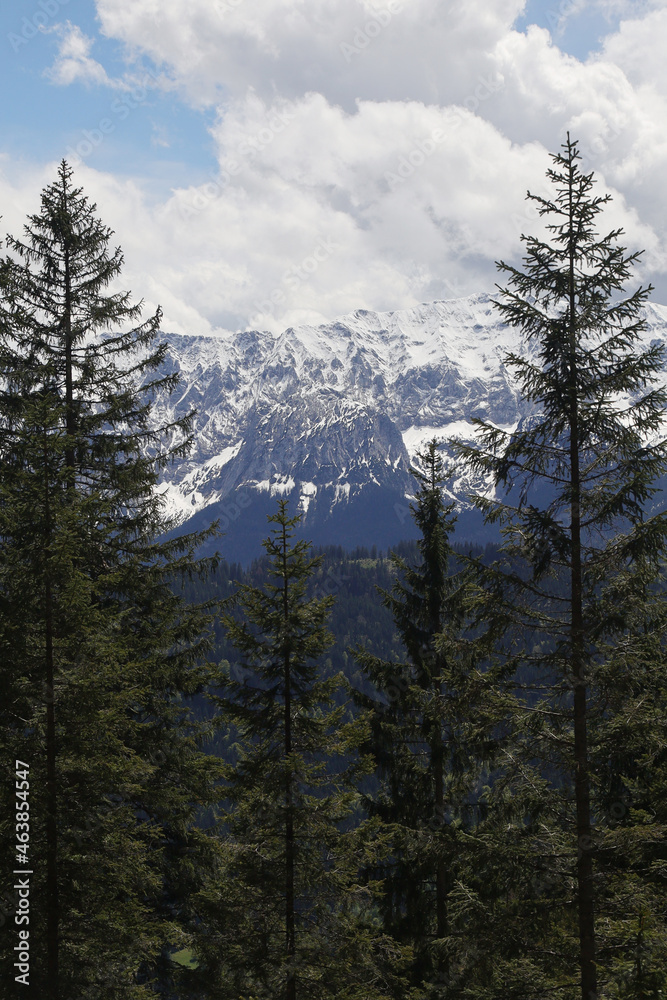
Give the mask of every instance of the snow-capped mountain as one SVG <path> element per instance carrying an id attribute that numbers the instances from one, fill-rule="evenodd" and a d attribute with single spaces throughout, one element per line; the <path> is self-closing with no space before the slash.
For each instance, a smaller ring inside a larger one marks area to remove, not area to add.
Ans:
<path id="1" fill-rule="evenodd" d="M 509 351 L 520 349 L 518 332 L 504 325 L 489 296 L 483 294 L 389 313 L 358 311 L 328 325 L 291 328 L 278 335 L 253 331 L 222 337 L 168 335 L 169 365 L 181 375 L 180 387 L 168 398 L 158 400 L 156 417 L 167 420 L 196 408 L 195 441 L 190 457 L 169 470 L 162 487 L 168 511 L 183 523 L 194 517 L 193 527 L 219 517 L 225 535 L 220 549 L 234 559 L 256 554 L 261 538 L 267 534 L 266 513 L 275 510 L 275 495 L 290 496 L 293 510 L 303 512 L 303 532 L 318 543 L 389 545 L 413 533 L 406 497 L 412 492 L 412 478 L 408 471 L 418 449 L 431 437 L 473 439 L 472 417 L 480 416 L 506 429 L 515 428 L 529 413 L 502 361 Z M 462 534 L 477 532 L 481 525 L 466 508 L 465 493 L 485 486 L 461 471 L 449 483 L 449 493 L 461 503 Z M 667 333 L 667 307 L 648 306 L 649 339 L 663 340 Z"/>

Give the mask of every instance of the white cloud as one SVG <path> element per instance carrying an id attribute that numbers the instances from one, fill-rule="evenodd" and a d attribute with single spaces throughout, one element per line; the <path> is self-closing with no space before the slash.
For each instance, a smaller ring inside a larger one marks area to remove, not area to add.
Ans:
<path id="1" fill-rule="evenodd" d="M 60 40 L 57 55 L 52 66 L 45 70 L 44 74 L 51 83 L 61 86 L 68 86 L 76 82 L 106 87 L 119 91 L 128 92 L 145 87 L 147 83 L 164 91 L 173 89 L 172 81 L 164 74 L 143 71 L 140 67 L 124 73 L 122 77 L 110 77 L 104 67 L 89 55 L 95 40 L 84 34 L 80 27 L 67 22 L 66 24 L 58 24 L 47 30 L 58 34 Z"/>
<path id="2" fill-rule="evenodd" d="M 642 18 L 634 17 L 622 21 L 617 32 L 605 39 L 602 57 L 619 66 L 633 84 L 654 88 L 667 97 L 667 66 L 665 60 L 665 52 L 667 48 L 667 10 L 662 3 L 660 9 L 652 11 Z"/>
<path id="3" fill-rule="evenodd" d="M 11 158 L 8 154 L 0 154 L 0 205 L 2 205 L 2 216 L 0 222 L 0 251 L 4 252 L 4 238 L 6 233 L 12 233 L 16 238 L 21 238 L 27 216 L 38 211 L 40 191 L 55 179 L 55 168 L 53 164 L 37 166 L 32 163 Z"/>
<path id="4" fill-rule="evenodd" d="M 569 22 L 575 21 L 581 15 L 602 15 L 609 24 L 617 24 L 620 19 L 626 17 L 641 18 L 652 10 L 660 8 L 664 5 L 664 0 L 560 0 L 559 6 L 553 5 L 553 9 L 548 12 L 547 16 L 551 26 L 555 26 L 557 33 L 565 29 Z"/>
<path id="5" fill-rule="evenodd" d="M 416 102 L 363 102 L 352 116 L 315 93 L 297 103 L 266 105 L 254 96 L 230 108 L 214 132 L 220 154 L 220 181 L 176 193 L 159 213 L 163 244 L 184 263 L 170 275 L 170 287 L 188 295 L 216 325 L 254 325 L 279 329 L 291 323 L 325 319 L 358 307 L 395 308 L 434 298 L 466 294 L 493 283 L 493 257 L 510 253 L 522 228 L 529 228 L 523 201 L 526 185 L 544 171 L 547 156 L 539 146 L 515 148 L 485 121 L 457 107 L 426 107 Z"/>
<path id="6" fill-rule="evenodd" d="M 490 68 L 490 53 L 525 6 L 525 0 L 379 0 L 241 0 L 191 0 L 187 5 L 177 0 L 162 0 L 158 9 L 154 0 L 96 0 L 104 33 L 170 67 L 190 99 L 200 104 L 215 103 L 230 95 L 243 96 L 250 87 L 267 100 L 278 94 L 295 99 L 313 90 L 322 93 L 329 101 L 353 110 L 356 99 L 385 100 L 420 100 L 428 104 L 461 101 L 471 93 Z"/>
<path id="7" fill-rule="evenodd" d="M 389 5 L 389 0 L 221 0 L 204 0 L 96 0 L 104 33 L 125 43 L 130 54 L 155 59 L 174 86 L 192 102 L 219 108 L 212 136 L 220 169 L 207 183 L 177 187 L 161 205 L 147 199 L 140 184 L 80 166 L 77 175 L 126 250 L 124 285 L 147 299 L 147 306 L 164 305 L 166 329 L 191 333 L 252 325 L 278 330 L 291 323 L 322 321 L 360 307 L 390 309 L 491 288 L 497 277 L 494 260 L 521 258 L 520 233 L 536 233 L 540 224 L 525 202 L 526 189 L 545 191 L 544 174 L 567 129 L 580 139 L 586 165 L 615 196 L 604 225 L 625 227 L 630 248 L 648 248 L 658 276 L 667 274 L 666 241 L 667 96 L 662 88 L 663 12 L 646 3 L 640 16 L 623 21 L 596 57 L 583 62 L 563 53 L 543 28 L 513 29 L 525 0 L 407 0 Z M 126 83 L 101 76 L 91 55 L 90 40 L 71 25 L 57 62 L 62 84 L 79 78 L 117 87 Z M 4 194 L 26 204 L 26 187 L 18 174 Z M 608 15 L 623 13 L 615 0 L 589 0 Z M 156 145 L 170 140 L 160 126 L 152 137 Z M 667 301 L 667 279 L 656 296 Z"/>
<path id="8" fill-rule="evenodd" d="M 610 19 L 615 18 L 628 16 L 637 17 L 642 17 L 652 10 L 661 8 L 664 4 L 664 0 L 587 0 L 589 5 L 599 10 Z"/>
<path id="9" fill-rule="evenodd" d="M 60 35 L 59 50 L 53 66 L 46 70 L 45 74 L 51 82 L 58 85 L 67 86 L 77 81 L 99 85 L 112 85 L 111 81 L 102 65 L 91 57 L 89 53 L 94 43 L 92 39 L 85 35 L 79 27 L 68 22 L 64 24 L 59 24 L 50 29 Z"/>
<path id="10" fill-rule="evenodd" d="M 362 102 L 353 115 L 330 103 L 320 94 L 311 94 L 299 101 L 266 103 L 252 95 L 231 105 L 214 130 L 221 168 L 215 182 L 176 190 L 164 204 L 149 205 L 139 185 L 80 166 L 75 178 L 98 204 L 100 215 L 116 232 L 127 260 L 122 284 L 146 299 L 148 309 L 163 304 L 166 330 L 195 333 L 249 326 L 278 330 L 301 322 L 321 322 L 358 308 L 394 309 L 491 288 L 496 277 L 494 259 L 516 260 L 521 254 L 519 234 L 539 232 L 539 221 L 524 200 L 526 188 L 544 192 L 548 155 L 540 143 L 513 144 L 490 123 L 453 104 L 444 108 L 413 102 Z M 624 226 L 633 245 L 650 245 L 656 235 L 617 195 L 607 224 Z"/>

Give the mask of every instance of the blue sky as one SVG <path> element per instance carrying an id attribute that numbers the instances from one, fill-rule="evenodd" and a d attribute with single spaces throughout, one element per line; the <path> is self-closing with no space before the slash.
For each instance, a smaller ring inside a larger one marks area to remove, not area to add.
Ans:
<path id="1" fill-rule="evenodd" d="M 127 252 L 126 284 L 151 304 L 162 302 L 170 329 L 192 332 L 322 321 L 356 308 L 390 309 L 492 288 L 495 260 L 520 252 L 518 236 L 533 224 L 524 202 L 526 188 L 540 186 L 552 151 L 569 127 L 581 140 L 586 162 L 615 197 L 608 221 L 625 226 L 629 245 L 650 251 L 642 277 L 656 284 L 656 297 L 667 303 L 665 162 L 667 81 L 663 57 L 667 36 L 665 3 L 636 0 L 383 0 L 161 0 L 19 0 L 0 9 L 0 119 L 0 213 L 11 232 L 36 204 L 59 159 L 68 157 Z M 322 242 L 333 248 L 309 277 L 293 278 Z"/>
<path id="2" fill-rule="evenodd" d="M 104 66 L 110 78 L 120 77 L 131 68 L 141 78 L 159 72 L 153 60 L 141 55 L 134 61 L 121 41 L 102 35 L 95 5 L 91 0 L 44 0 L 44 7 L 30 0 L 0 7 L 0 37 L 3 41 L 3 57 L 0 63 L 0 87 L 11 99 L 2 102 L 0 148 L 17 159 L 56 160 L 66 155 L 98 127 L 101 120 L 110 119 L 115 126 L 111 141 L 104 141 L 88 158 L 99 169 L 151 178 L 163 187 L 206 175 L 216 167 L 216 150 L 208 131 L 215 117 L 215 109 L 194 107 L 180 95 L 161 91 L 153 85 L 147 97 L 139 101 L 124 100 L 131 114 L 125 115 L 118 106 L 116 94 L 82 81 L 68 87 L 53 85 L 46 75 L 57 57 L 60 37 L 56 27 L 69 21 L 94 41 L 90 55 Z M 609 30 L 610 22 L 598 11 L 584 11 L 568 18 L 560 31 L 559 3 L 548 0 L 529 0 L 525 14 L 516 19 L 516 27 L 523 31 L 530 23 L 549 29 L 561 49 L 582 59 L 599 47 L 599 40 Z"/>
<path id="3" fill-rule="evenodd" d="M 0 36 L 3 40 L 3 58 L 0 64 L 0 87 L 11 99 L 2 102 L 0 148 L 15 158 L 39 161 L 60 159 L 98 129 L 100 121 L 109 118 L 115 129 L 86 159 L 98 169 L 155 179 L 164 189 L 216 167 L 215 149 L 207 130 L 215 116 L 213 110 L 194 109 L 176 96 L 156 87 L 150 74 L 157 71 L 150 58 L 131 59 L 123 43 L 101 35 L 94 5 L 90 0 L 72 0 L 59 6 L 53 18 L 31 0 L 20 0 L 12 9 L 5 4 L 0 11 Z M 56 59 L 61 37 L 56 26 L 68 22 L 77 25 L 85 35 L 94 40 L 91 55 L 104 66 L 110 78 L 120 78 L 131 69 L 140 82 L 135 94 L 120 95 L 109 89 L 80 80 L 69 86 L 54 85 L 46 75 Z M 143 78 L 150 82 L 145 96 L 140 88 Z M 168 139 L 169 147 L 159 145 Z"/>
<path id="4" fill-rule="evenodd" d="M 609 11 L 606 15 L 600 7 L 591 4 L 581 5 L 580 9 L 570 2 L 562 4 L 553 0 L 530 0 L 526 5 L 525 13 L 517 18 L 515 25 L 519 30 L 524 30 L 531 24 L 547 29 L 551 34 L 555 44 L 563 51 L 584 61 L 591 52 L 598 51 L 605 36 L 618 26 L 620 18 L 620 8 L 615 12 Z"/>

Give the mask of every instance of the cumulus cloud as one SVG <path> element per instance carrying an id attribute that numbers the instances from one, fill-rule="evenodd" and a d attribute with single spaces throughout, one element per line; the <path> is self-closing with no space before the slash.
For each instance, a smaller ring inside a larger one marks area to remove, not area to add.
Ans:
<path id="1" fill-rule="evenodd" d="M 547 11 L 547 18 L 550 28 L 555 28 L 556 35 L 564 31 L 569 22 L 574 22 L 582 15 L 602 15 L 609 24 L 617 24 L 619 20 L 625 17 L 641 18 L 652 10 L 660 8 L 664 5 L 664 0 L 560 0 L 558 6 L 554 3 L 551 10 Z"/>
<path id="2" fill-rule="evenodd" d="M 253 95 L 229 108 L 214 130 L 221 164 L 219 176 L 200 188 L 176 191 L 164 211 L 196 258 L 205 246 L 210 260 L 225 260 L 226 280 L 208 290 L 207 313 L 224 323 L 250 316 L 251 324 L 276 328 L 308 318 L 326 318 L 360 306 L 384 309 L 404 307 L 426 300 L 466 294 L 493 286 L 496 258 L 517 258 L 521 232 L 538 233 L 541 225 L 525 196 L 526 190 L 548 192 L 545 172 L 550 163 L 546 148 L 538 142 L 513 143 L 492 124 L 460 105 L 425 106 L 418 102 L 361 102 L 353 115 L 327 102 L 322 95 L 312 94 L 298 102 L 277 101 L 269 106 Z M 655 231 L 612 185 L 614 197 L 604 225 L 624 228 L 632 247 L 660 247 Z M 312 262 L 319 241 L 330 242 L 334 249 Z"/>
<path id="3" fill-rule="evenodd" d="M 603 50 L 603 58 L 617 65 L 634 84 L 656 89 L 667 98 L 667 67 L 664 56 L 667 46 L 667 10 L 662 3 L 659 9 L 653 10 L 643 17 L 633 17 L 622 20 L 617 32 L 605 39 Z"/>
<path id="4" fill-rule="evenodd" d="M 638 17 L 642 17 L 649 11 L 660 8 L 664 5 L 664 0 L 584 0 L 588 5 L 599 10 L 610 19 L 627 16 Z"/>
<path id="5" fill-rule="evenodd" d="M 523 205 L 526 185 L 545 172 L 546 155 L 539 146 L 514 147 L 486 122 L 461 107 L 426 107 L 416 102 L 362 102 L 354 115 L 328 103 L 322 95 L 312 94 L 298 102 L 277 101 L 269 106 L 253 95 L 229 109 L 214 131 L 220 157 L 220 172 L 205 185 L 176 191 L 159 213 L 160 242 L 167 259 L 176 252 L 181 265 L 164 278 L 171 288 L 190 298 L 216 326 L 250 325 L 275 329 L 299 322 L 320 321 L 361 306 L 391 309 L 427 300 L 467 294 L 493 283 L 493 258 L 510 253 L 522 229 L 535 222 Z"/>
<path id="6" fill-rule="evenodd" d="M 2 217 L 0 223 L 0 250 L 4 250 L 4 237 L 7 232 L 18 238 L 22 236 L 27 216 L 39 210 L 39 194 L 42 188 L 53 181 L 55 176 L 54 164 L 43 164 L 38 166 L 33 163 L 17 160 L 3 152 L 0 156 L 0 204 L 2 208 Z"/>
<path id="7" fill-rule="evenodd" d="M 125 92 L 140 88 L 146 83 L 147 74 L 139 68 L 129 70 L 120 77 L 110 77 L 104 67 L 90 55 L 95 40 L 85 34 L 79 26 L 69 23 L 53 25 L 48 31 L 57 33 L 59 37 L 58 53 L 52 65 L 45 70 L 44 74 L 50 83 L 60 86 L 69 86 L 77 82 L 104 87 Z M 152 86 L 164 90 L 173 89 L 173 84 L 166 74 L 158 74 L 151 72 L 148 77 Z"/>
<path id="8" fill-rule="evenodd" d="M 243 96 L 250 87 L 267 100 L 278 94 L 295 99 L 313 90 L 352 111 L 357 100 L 419 100 L 428 104 L 461 101 L 472 92 L 490 68 L 490 53 L 525 6 L 525 0 L 404 0 L 220 0 L 162 1 L 158 11 L 153 0 L 96 0 L 103 32 L 143 51 L 160 64 L 170 65 L 191 100 L 200 104 L 215 103 L 230 95 Z"/>
<path id="9" fill-rule="evenodd" d="M 322 322 L 357 308 L 395 309 L 434 299 L 455 297 L 493 287 L 496 259 L 516 260 L 520 253 L 519 235 L 539 232 L 540 222 L 524 197 L 527 188 L 546 193 L 547 150 L 538 142 L 513 143 L 489 122 L 459 105 L 425 106 L 418 102 L 361 102 L 353 115 L 319 95 L 313 93 L 294 103 L 280 98 L 269 104 L 252 94 L 228 107 L 214 130 L 220 167 L 206 184 L 179 188 L 163 204 L 149 205 L 139 184 L 80 166 L 75 178 L 98 203 L 100 214 L 115 230 L 127 256 L 123 284 L 146 297 L 148 308 L 163 305 L 167 330 L 200 333 L 248 326 L 276 331 L 302 322 Z M 655 235 L 617 192 L 606 225 L 625 226 L 633 246 L 655 242 Z"/>
<path id="10" fill-rule="evenodd" d="M 538 233 L 541 223 L 525 199 L 526 190 L 549 193 L 544 174 L 567 129 L 580 139 L 585 162 L 614 197 L 603 226 L 624 228 L 631 249 L 647 248 L 654 279 L 665 275 L 667 118 L 662 70 L 665 12 L 649 1 L 610 33 L 601 52 L 583 62 L 562 52 L 544 28 L 515 29 L 526 0 L 256 0 L 161 0 L 96 0 L 103 33 L 126 44 L 128 55 L 155 60 L 165 80 L 197 107 L 217 107 L 217 120 L 211 130 L 218 166 L 204 183 L 177 186 L 161 204 L 148 199 L 141 184 L 80 166 L 76 178 L 98 203 L 101 216 L 115 229 L 127 255 L 123 283 L 165 310 L 165 327 L 178 332 L 200 333 L 251 326 L 279 330 L 290 324 L 323 321 L 357 308 L 393 309 L 493 288 L 496 259 L 517 260 L 521 255 L 520 233 Z M 92 58 L 90 39 L 70 26 L 58 57 L 57 83 L 86 80 L 116 86 Z M 26 186 L 17 173 L 4 194 L 26 204 Z M 588 0 L 609 17 L 625 13 L 617 0 Z M 166 144 L 168 135 L 156 128 L 152 141 Z M 667 300 L 667 280 L 657 296 Z"/>
<path id="11" fill-rule="evenodd" d="M 54 26 L 51 30 L 57 32 L 60 37 L 58 54 L 52 66 L 44 73 L 53 84 L 67 86 L 77 81 L 99 85 L 113 85 L 102 65 L 90 56 L 93 40 L 84 34 L 78 26 L 68 23 Z"/>

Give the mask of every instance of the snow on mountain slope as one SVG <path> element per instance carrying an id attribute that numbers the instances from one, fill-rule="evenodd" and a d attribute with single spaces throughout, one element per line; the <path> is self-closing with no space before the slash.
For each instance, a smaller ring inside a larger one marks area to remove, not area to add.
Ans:
<path id="1" fill-rule="evenodd" d="M 529 412 L 502 361 L 508 352 L 521 350 L 518 333 L 504 325 L 487 294 L 436 302 L 397 312 L 378 313 L 361 310 L 325 326 L 291 328 L 276 336 L 266 332 L 247 331 L 224 337 L 167 336 L 171 369 L 181 371 L 181 384 L 170 398 L 157 400 L 158 419 L 171 419 L 196 407 L 194 448 L 189 458 L 167 471 L 162 489 L 169 512 L 181 522 L 237 493 L 294 496 L 307 524 L 330 514 L 334 506 L 349 504 L 373 485 L 388 495 L 404 497 L 411 492 L 410 464 L 418 448 L 432 437 L 473 439 L 473 417 L 483 417 L 506 429 L 514 429 Z M 666 338 L 667 307 L 652 304 L 647 308 L 648 340 Z M 451 495 L 461 500 L 467 491 L 483 487 L 463 473 L 450 482 Z"/>

